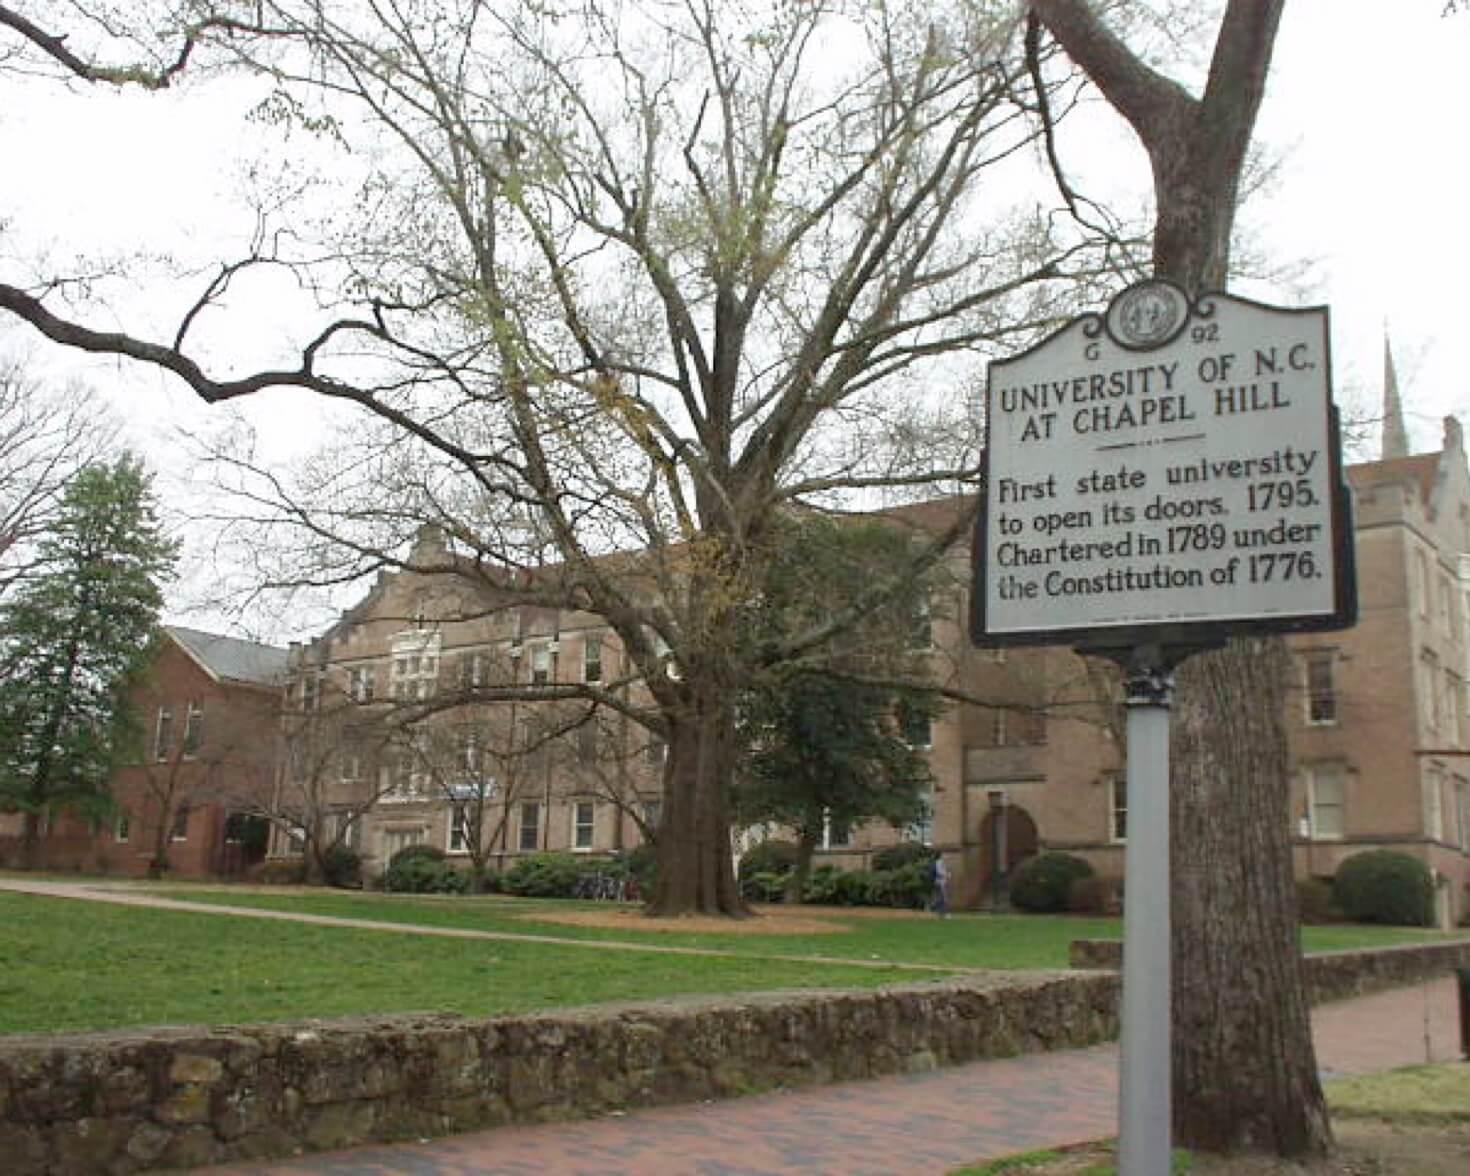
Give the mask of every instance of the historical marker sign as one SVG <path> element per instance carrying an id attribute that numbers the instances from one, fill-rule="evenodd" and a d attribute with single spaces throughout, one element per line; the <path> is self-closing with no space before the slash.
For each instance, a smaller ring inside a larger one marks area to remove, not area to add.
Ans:
<path id="1" fill-rule="evenodd" d="M 1336 409 L 1331 401 L 1328 311 L 1280 309 L 1217 293 L 1193 302 L 1170 282 L 1148 281 L 1124 290 L 1102 315 L 1082 315 L 1030 351 L 990 366 L 988 397 L 987 475 L 975 546 L 972 636 L 976 644 L 1066 643 L 1118 647 L 1148 642 L 1197 643 L 1237 631 L 1340 628 L 1356 619 L 1348 500 L 1341 473 Z"/>

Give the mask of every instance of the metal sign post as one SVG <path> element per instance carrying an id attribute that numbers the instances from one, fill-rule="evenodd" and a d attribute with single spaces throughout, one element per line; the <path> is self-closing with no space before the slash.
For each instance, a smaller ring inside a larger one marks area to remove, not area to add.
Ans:
<path id="1" fill-rule="evenodd" d="M 1154 645 L 1135 649 L 1133 663 L 1125 668 L 1128 839 L 1126 839 L 1119 1170 L 1129 1176 L 1169 1176 L 1171 1154 L 1171 994 L 1169 788 L 1169 713 L 1172 679 L 1161 650 Z"/>
<path id="2" fill-rule="evenodd" d="M 1357 619 L 1349 492 L 1342 476 L 1337 412 L 1331 401 L 1328 310 L 1272 307 L 1216 292 L 1192 299 L 1176 285 L 1155 279 L 1122 290 L 1103 313 L 1081 315 L 1027 352 L 990 365 L 983 500 L 973 544 L 972 642 L 979 646 L 1062 645 L 1117 661 L 1124 668 L 1128 714 L 1120 1160 L 1125 1176 L 1168 1176 L 1171 1150 L 1170 976 L 1169 709 L 1173 667 L 1192 653 L 1222 644 L 1228 635 L 1341 629 Z"/>

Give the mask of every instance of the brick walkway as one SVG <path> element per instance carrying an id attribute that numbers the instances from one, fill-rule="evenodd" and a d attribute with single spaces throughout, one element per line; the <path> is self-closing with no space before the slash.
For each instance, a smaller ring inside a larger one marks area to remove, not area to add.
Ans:
<path id="1" fill-rule="evenodd" d="M 715 1104 L 656 1109 L 590 1121 L 503 1128 L 417 1144 L 360 1148 L 265 1166 L 256 1164 L 208 1169 L 212 1176 L 619 1176 L 782 1176 L 796 1173 L 848 1176 L 935 1176 L 961 1165 L 1035 1149 L 1060 1147 L 1116 1133 L 1116 1048 L 1102 1047 L 980 1063 L 922 1074 L 758 1096 Z M 1312 1014 L 1319 1061 L 1328 1078 L 1459 1057 L 1458 1001 L 1453 979 L 1444 980 L 1324 1006 Z"/>

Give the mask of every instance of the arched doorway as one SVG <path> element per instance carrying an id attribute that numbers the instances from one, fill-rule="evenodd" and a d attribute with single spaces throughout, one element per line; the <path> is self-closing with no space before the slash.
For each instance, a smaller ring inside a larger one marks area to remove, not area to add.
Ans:
<path id="1" fill-rule="evenodd" d="M 1021 861 L 1037 852 L 1038 834 L 1035 821 L 1024 808 L 993 795 L 979 828 L 979 906 L 983 908 L 1005 905 L 1009 877 Z M 1002 863 L 997 879 L 996 862 Z"/>

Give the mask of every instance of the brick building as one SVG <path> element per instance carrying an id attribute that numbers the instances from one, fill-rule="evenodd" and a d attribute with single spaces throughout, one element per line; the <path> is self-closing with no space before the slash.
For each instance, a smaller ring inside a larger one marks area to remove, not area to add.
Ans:
<path id="1" fill-rule="evenodd" d="M 625 717 L 578 701 L 488 701 L 499 687 L 613 683 L 628 674 L 618 643 L 599 618 L 497 600 L 488 585 L 471 577 L 404 572 L 381 574 L 374 588 L 319 639 L 291 648 L 283 769 L 273 809 L 279 816 L 273 850 L 278 855 L 301 853 L 311 839 L 346 844 L 361 853 L 369 876 L 408 844 L 432 844 L 463 861 L 498 870 L 519 854 L 548 850 L 605 853 L 634 847 L 657 821 L 664 747 Z M 409 560 L 419 565 L 449 558 L 436 530 L 425 527 Z"/>
<path id="2" fill-rule="evenodd" d="M 285 678 L 286 650 L 178 626 L 164 626 L 149 665 L 130 699 L 141 734 L 137 755 L 117 768 L 108 784 L 115 806 L 112 820 L 96 828 L 66 813 L 47 821 L 42 860 L 49 867 L 143 876 L 157 858 L 166 860 L 169 873 L 190 877 L 235 876 L 265 856 L 267 831 L 264 823 L 241 813 L 270 792 L 279 756 L 280 702 Z"/>
<path id="3" fill-rule="evenodd" d="M 178 626 L 166 626 L 151 666 L 133 701 L 144 728 L 143 754 L 137 762 L 120 767 L 110 783 L 118 814 L 103 839 L 118 872 L 144 874 L 156 859 L 166 860 L 168 872 L 186 877 L 237 876 L 265 857 L 267 829 L 261 820 L 246 815 L 271 788 L 277 768 L 281 696 L 285 678 L 285 649 Z"/>
<path id="4" fill-rule="evenodd" d="M 1470 918 L 1470 660 L 1470 481 L 1460 423 L 1447 417 L 1440 450 L 1410 455 L 1392 360 L 1385 362 L 1385 409 L 1381 459 L 1347 467 L 1352 489 L 1360 619 L 1349 631 L 1290 637 L 1296 676 L 1287 718 L 1293 765 L 1290 812 L 1297 875 L 1329 878 L 1350 854 L 1379 847 L 1404 852 L 1424 860 L 1436 876 L 1440 923 L 1447 925 Z M 961 878 L 972 900 L 989 875 L 972 831 L 990 815 L 980 798 L 1003 798 L 1022 837 L 1034 827 L 1039 845 L 1084 855 L 1103 873 L 1121 875 L 1128 813 L 1117 751 L 1124 735 L 1113 711 L 1092 701 L 1103 694 L 1094 668 L 1063 649 L 974 653 L 970 657 L 1004 664 L 1002 692 L 1049 701 L 1043 730 L 984 744 L 972 731 L 965 739 L 962 812 L 935 824 L 943 837 L 963 829 Z"/>
<path id="5" fill-rule="evenodd" d="M 605 852 L 636 845 L 658 811 L 662 748 L 628 721 L 574 704 L 485 701 L 496 684 L 610 682 L 627 672 L 617 641 L 597 617 L 515 606 L 459 581 L 404 573 L 382 575 L 372 592 L 323 637 L 291 652 L 292 710 L 297 743 L 314 751 L 289 754 L 280 806 L 300 814 L 318 809 L 377 868 L 403 845 L 424 841 L 498 869 L 520 853 L 544 849 Z M 1390 363 L 1383 458 L 1347 468 L 1354 494 L 1360 621 L 1348 632 L 1291 637 L 1297 676 L 1288 722 L 1294 765 L 1290 814 L 1298 875 L 1330 876 L 1345 856 L 1367 848 L 1397 848 L 1426 860 L 1440 881 L 1441 919 L 1457 921 L 1466 915 L 1470 841 L 1470 599 L 1470 482 L 1459 424 L 1449 418 L 1440 451 L 1410 456 Z M 1064 849 L 1089 858 L 1102 873 L 1122 874 L 1128 808 L 1120 767 L 1122 720 L 1108 667 L 1059 648 L 975 650 L 966 635 L 969 552 L 958 550 L 930 603 L 930 650 L 936 678 L 976 701 L 953 706 L 914 740 L 926 746 L 935 780 L 931 819 L 915 833 L 946 852 L 960 905 L 980 905 L 991 896 L 999 857 L 1007 869 L 1038 848 Z M 902 833 L 879 825 L 828 831 L 818 859 L 858 867 Z M 894 521 L 936 530 L 965 504 L 947 500 L 891 511 Z M 276 850 L 293 848 L 283 833 Z"/>

